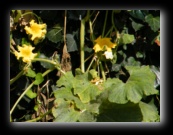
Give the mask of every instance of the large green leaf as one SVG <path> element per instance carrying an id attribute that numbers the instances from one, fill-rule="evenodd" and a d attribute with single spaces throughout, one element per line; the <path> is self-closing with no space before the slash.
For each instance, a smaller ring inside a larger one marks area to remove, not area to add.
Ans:
<path id="1" fill-rule="evenodd" d="M 136 104 L 128 102 L 129 103 L 123 104 L 118 104 L 114 103 L 108 104 L 102 104 L 102 106 L 100 108 L 102 109 L 102 113 L 97 117 L 97 122 L 141 122 L 142 120 L 142 114 L 141 112 L 138 104 Z"/>
<path id="2" fill-rule="evenodd" d="M 86 109 L 82 110 L 79 110 L 75 108 L 75 105 L 73 101 L 67 101 L 61 98 L 62 99 L 56 99 L 54 102 L 55 107 L 52 108 L 52 113 L 54 117 L 54 122 L 92 122 L 96 121 L 96 120 L 92 112 L 87 111 Z"/>
<path id="3" fill-rule="evenodd" d="M 160 17 L 158 16 L 159 17 L 154 17 L 150 14 L 146 16 L 145 19 L 145 20 L 149 25 L 154 32 L 158 31 L 160 28 Z"/>
<path id="4" fill-rule="evenodd" d="M 110 102 L 118 103 L 120 104 L 124 104 L 130 101 L 134 103 L 137 103 L 145 96 L 156 94 L 158 94 L 158 89 L 157 91 L 154 87 L 155 77 L 156 77 L 152 71 L 150 70 L 149 66 L 141 66 L 143 67 L 137 66 L 126 66 L 125 68 L 127 69 L 130 75 L 126 83 L 123 82 L 116 78 L 107 80 L 104 85 L 106 89 L 110 90 L 109 91 L 109 95 L 108 98 Z"/>
<path id="5" fill-rule="evenodd" d="M 139 103 L 140 108 L 143 116 L 143 118 L 142 122 L 159 122 L 160 120 L 160 116 L 159 116 L 157 108 L 154 104 L 154 100 L 152 99 L 148 104 L 141 101 Z"/>
<path id="6" fill-rule="evenodd" d="M 82 112 L 79 116 L 79 120 L 78 118 L 79 122 L 96 122 L 96 119 L 93 114 L 88 111 L 86 111 Z"/>
<path id="7" fill-rule="evenodd" d="M 54 101 L 55 107 L 52 108 L 52 113 L 54 117 L 55 117 L 54 122 L 75 122 L 77 121 L 80 114 L 80 112 L 79 111 L 75 111 L 73 106 L 73 102 L 67 101 L 66 101 L 63 99 L 57 99 Z"/>
<path id="8" fill-rule="evenodd" d="M 55 91 L 54 90 L 54 95 L 56 99 L 61 98 L 66 100 L 67 101 L 74 101 L 77 108 L 81 110 L 84 110 L 85 109 L 85 105 L 81 102 L 79 98 L 75 96 L 72 92 L 72 89 L 67 88 L 65 87 L 61 87 L 61 88 Z"/>
<path id="9" fill-rule="evenodd" d="M 46 36 L 48 39 L 54 43 L 60 42 L 62 39 L 62 32 L 61 34 L 62 28 L 61 27 L 57 27 L 55 28 L 54 28 L 49 31 L 48 32 Z"/>
<path id="10" fill-rule="evenodd" d="M 101 91 L 99 89 L 97 86 L 86 80 L 80 80 L 76 79 L 76 83 L 74 83 L 74 94 L 77 94 L 82 102 L 85 103 L 87 103 L 92 100 L 95 100 L 97 95 L 99 95 Z"/>
<path id="11" fill-rule="evenodd" d="M 71 71 L 67 71 L 69 72 L 66 72 L 66 74 L 60 77 L 60 78 L 56 83 L 58 87 L 65 86 L 67 88 L 71 89 L 73 86 L 74 81 L 74 77 Z"/>

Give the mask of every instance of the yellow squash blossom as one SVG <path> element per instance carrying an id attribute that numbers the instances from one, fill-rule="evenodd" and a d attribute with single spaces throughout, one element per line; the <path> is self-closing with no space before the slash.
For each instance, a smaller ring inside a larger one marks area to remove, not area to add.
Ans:
<path id="1" fill-rule="evenodd" d="M 32 62 L 30 61 L 34 59 L 34 57 L 38 54 L 36 53 L 32 53 L 32 52 L 34 48 L 35 47 L 33 47 L 30 45 L 25 45 L 25 44 L 21 47 L 22 46 L 18 46 L 18 48 L 19 52 L 15 51 L 14 53 L 18 60 L 21 56 L 23 61 L 23 62 L 27 63 Z"/>
<path id="2" fill-rule="evenodd" d="M 24 29 L 27 31 L 25 32 L 31 36 L 31 39 L 32 41 L 37 40 L 37 41 L 45 38 L 45 36 L 47 32 L 46 27 L 47 27 L 46 24 L 38 24 L 33 21 L 35 20 L 31 20 L 30 25 L 30 27 L 26 26 L 25 27 Z"/>
<path id="3" fill-rule="evenodd" d="M 96 43 L 93 48 L 95 51 L 96 52 L 103 51 L 107 50 L 105 51 L 111 52 L 113 47 L 114 49 L 116 45 L 116 44 L 111 42 L 111 40 L 110 42 L 111 38 L 101 38 L 101 36 L 99 36 L 95 41 Z"/>

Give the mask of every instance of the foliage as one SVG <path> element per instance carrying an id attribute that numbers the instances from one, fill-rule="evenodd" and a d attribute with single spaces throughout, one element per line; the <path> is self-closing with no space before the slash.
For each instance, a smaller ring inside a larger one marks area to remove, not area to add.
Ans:
<path id="1" fill-rule="evenodd" d="M 10 13 L 10 121 L 13 122 L 71 122 L 160 122 L 160 10 L 12 10 Z"/>

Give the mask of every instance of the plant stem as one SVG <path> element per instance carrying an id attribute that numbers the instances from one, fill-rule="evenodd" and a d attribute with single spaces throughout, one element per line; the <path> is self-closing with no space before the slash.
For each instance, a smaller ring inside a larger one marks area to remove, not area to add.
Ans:
<path id="1" fill-rule="evenodd" d="M 10 85 L 11 85 L 18 79 L 23 75 L 24 71 L 23 69 L 22 71 L 18 73 L 19 74 L 10 80 Z"/>
<path id="2" fill-rule="evenodd" d="M 115 29 L 116 35 L 117 33 L 117 29 L 114 22 L 114 11 L 112 11 L 111 19 L 113 27 Z"/>
<path id="3" fill-rule="evenodd" d="M 31 61 L 35 62 L 33 61 L 40 61 L 49 63 L 55 65 L 57 65 L 57 63 L 47 59 L 39 58 L 35 58 Z"/>
<path id="4" fill-rule="evenodd" d="M 30 90 L 32 86 L 33 86 L 35 81 L 31 83 L 27 88 L 20 96 L 15 103 L 10 111 L 10 116 L 12 114 L 17 105 L 25 94 L 29 91 L 27 90 Z M 49 69 L 45 71 L 42 75 L 43 77 L 55 69 L 54 67 L 53 69 Z"/>
<path id="5" fill-rule="evenodd" d="M 93 44 L 94 44 L 94 40 L 93 31 L 91 20 L 89 18 L 89 22 L 90 32 L 90 38 Z"/>
<path id="6" fill-rule="evenodd" d="M 81 21 L 80 34 L 80 56 L 81 66 L 81 70 L 84 74 L 85 71 L 84 62 L 84 44 L 85 30 L 85 19 L 82 19 Z"/>
<path id="7" fill-rule="evenodd" d="M 106 14 L 105 18 L 104 23 L 102 34 L 102 39 L 104 36 L 106 25 L 108 13 L 108 10 L 106 10 Z"/>
<path id="8" fill-rule="evenodd" d="M 107 33 L 106 33 L 105 37 L 107 37 L 109 33 L 110 34 L 111 33 L 114 27 L 112 25 L 111 27 Z"/>
<path id="9" fill-rule="evenodd" d="M 39 22 L 40 24 L 40 19 L 35 13 L 31 12 L 27 12 L 25 13 L 20 16 L 24 16 L 28 14 L 31 14 L 35 15 L 35 16 Z"/>
<path id="10" fill-rule="evenodd" d="M 41 116 L 37 117 L 37 118 L 26 121 L 27 122 L 35 122 L 40 120 L 48 114 L 51 113 L 52 109 L 50 109 L 50 110 L 46 112 L 46 113 Z"/>
<path id="11" fill-rule="evenodd" d="M 88 67 L 86 72 L 88 72 L 95 59 L 95 56 L 94 56 L 91 61 Z"/>
<path id="12" fill-rule="evenodd" d="M 101 60 L 99 63 L 100 65 L 101 72 L 103 79 L 103 81 L 107 81 L 106 80 L 105 74 L 102 64 Z"/>
<path id="13" fill-rule="evenodd" d="M 33 61 L 40 61 L 49 63 L 55 65 L 55 66 L 61 73 L 65 74 L 65 73 L 62 69 L 61 71 L 60 64 L 47 59 L 37 58 L 35 58 L 31 61 L 35 62 Z"/>

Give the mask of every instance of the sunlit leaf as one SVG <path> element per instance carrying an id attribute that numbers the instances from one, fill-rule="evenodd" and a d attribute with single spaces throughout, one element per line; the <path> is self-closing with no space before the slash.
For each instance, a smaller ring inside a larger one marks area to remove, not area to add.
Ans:
<path id="1" fill-rule="evenodd" d="M 57 106 L 52 108 L 52 113 L 54 117 L 55 117 L 54 122 L 77 122 L 78 118 L 80 114 L 80 112 L 75 110 L 73 104 L 73 102 L 67 101 L 66 101 L 63 99 L 59 99 L 55 100 L 54 104 Z"/>
<path id="2" fill-rule="evenodd" d="M 71 89 L 64 87 L 63 87 L 59 89 L 55 91 L 54 90 L 54 95 L 56 99 L 62 98 L 63 99 L 67 101 L 74 101 L 75 104 L 77 108 L 81 110 L 85 109 L 85 105 L 81 102 L 79 98 L 74 95 Z"/>
<path id="3" fill-rule="evenodd" d="M 33 92 L 31 89 L 26 92 L 26 96 L 27 96 L 31 99 L 35 98 L 37 95 L 37 93 Z"/>
<path id="4" fill-rule="evenodd" d="M 38 85 L 44 81 L 44 79 L 42 75 L 42 73 L 37 73 L 35 79 L 34 84 L 37 85 Z"/>
<path id="5" fill-rule="evenodd" d="M 157 108 L 154 104 L 154 100 L 152 99 L 148 104 L 141 101 L 140 100 L 139 105 L 141 109 L 142 115 L 143 113 L 143 118 L 142 122 L 159 122 L 160 120 L 160 119 Z"/>
<path id="6" fill-rule="evenodd" d="M 158 89 L 157 91 L 154 87 L 155 76 L 156 77 L 152 71 L 150 70 L 149 66 L 141 66 L 143 67 L 137 66 L 126 66 L 126 68 L 128 71 L 130 75 L 126 83 L 125 83 L 120 80 L 116 78 L 107 80 L 106 85 L 104 83 L 104 85 L 110 92 L 109 91 L 109 96 L 108 98 L 110 102 L 118 103 L 120 104 L 124 104 L 130 101 L 134 103 L 138 103 L 142 98 L 143 96 L 147 96 L 155 94 L 158 94 Z M 109 88 L 109 82 L 113 83 L 110 86 Z"/>
<path id="7" fill-rule="evenodd" d="M 97 86 L 88 81 L 82 80 L 78 80 L 77 78 L 76 83 L 74 83 L 74 94 L 77 94 L 82 102 L 84 103 L 88 103 L 91 99 L 92 100 L 96 99 L 96 96 L 100 94 L 100 92 L 101 92 Z"/>
<path id="8" fill-rule="evenodd" d="M 154 32 L 158 31 L 160 28 L 160 17 L 159 16 L 157 17 L 152 17 L 154 16 L 150 14 L 146 16 L 145 19 L 145 20 L 149 25 Z"/>
<path id="9" fill-rule="evenodd" d="M 59 80 L 58 79 L 56 83 L 58 87 L 65 86 L 67 88 L 71 89 L 73 86 L 74 81 L 74 77 L 71 71 L 67 71 L 69 72 L 66 72 L 66 74 L 62 76 L 61 77 Z"/>
<path id="10" fill-rule="evenodd" d="M 34 71 L 30 68 L 28 68 L 26 75 L 26 76 L 34 78 L 36 75 L 35 71 Z"/>
<path id="11" fill-rule="evenodd" d="M 88 111 L 85 111 L 81 113 L 78 119 L 80 122 L 95 122 L 96 120 L 96 119 L 93 114 Z"/>

